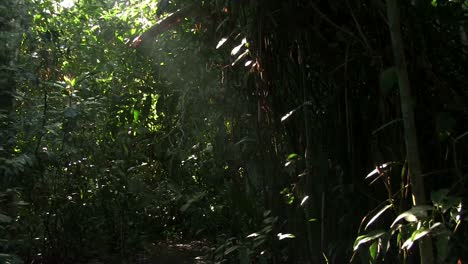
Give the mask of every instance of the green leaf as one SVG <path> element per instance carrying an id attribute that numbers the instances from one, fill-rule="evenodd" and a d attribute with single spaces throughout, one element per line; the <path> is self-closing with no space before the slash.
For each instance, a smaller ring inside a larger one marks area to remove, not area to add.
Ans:
<path id="1" fill-rule="evenodd" d="M 296 237 L 292 234 L 286 234 L 278 233 L 277 235 L 279 240 L 287 239 L 291 239 Z"/>
<path id="2" fill-rule="evenodd" d="M 135 109 L 134 108 L 133 113 L 134 122 L 137 122 L 139 119 L 140 111 Z"/>
<path id="3" fill-rule="evenodd" d="M 423 218 L 427 216 L 427 211 L 434 209 L 430 206 L 421 205 L 423 206 L 416 206 L 407 211 L 404 212 L 397 216 L 393 223 L 391 224 L 391 228 L 393 228 L 397 222 L 404 218 L 406 221 L 411 222 L 415 222 L 419 219 Z"/>
<path id="4" fill-rule="evenodd" d="M 370 241 L 372 241 L 386 234 L 386 232 L 381 230 L 375 230 L 365 235 L 362 235 L 357 237 L 353 246 L 353 250 L 355 251 L 358 250 L 361 245 Z"/>
<path id="5" fill-rule="evenodd" d="M 385 95 L 389 94 L 396 85 L 398 85 L 398 76 L 395 67 L 390 67 L 383 71 L 380 75 L 379 81 L 380 83 L 380 88 L 383 95 Z"/>
<path id="6" fill-rule="evenodd" d="M 288 155 L 287 160 L 289 161 L 295 159 L 296 159 L 300 156 L 299 155 L 295 153 L 292 153 Z"/>
<path id="7" fill-rule="evenodd" d="M 424 227 L 421 228 L 421 229 L 414 231 L 410 238 L 406 240 L 403 244 L 401 248 L 409 250 L 411 248 L 415 241 L 429 234 L 430 230 Z"/>
<path id="8" fill-rule="evenodd" d="M 379 218 L 381 214 L 382 214 L 387 210 L 392 207 L 392 204 L 389 204 L 384 207 L 376 214 L 372 218 L 367 224 L 365 227 L 365 230 L 375 221 Z"/>
<path id="9" fill-rule="evenodd" d="M 379 241 L 376 241 L 372 243 L 369 247 L 369 252 L 372 262 L 374 262 L 376 258 L 378 253 L 378 249 Z"/>

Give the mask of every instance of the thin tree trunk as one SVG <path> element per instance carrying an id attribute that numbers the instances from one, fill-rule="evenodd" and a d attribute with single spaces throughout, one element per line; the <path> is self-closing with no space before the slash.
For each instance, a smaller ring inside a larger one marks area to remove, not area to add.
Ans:
<path id="1" fill-rule="evenodd" d="M 402 114 L 404 125 L 404 131 L 408 164 L 410 176 L 413 201 L 413 205 L 422 205 L 426 203 L 424 184 L 422 176 L 420 157 L 418 148 L 416 128 L 415 124 L 413 106 L 413 100 L 411 94 L 410 85 L 401 31 L 399 7 L 397 0 L 387 0 L 387 14 L 389 22 L 395 64 L 398 76 Z M 420 256 L 421 264 L 432 264 L 434 261 L 433 257 L 432 242 L 430 237 L 426 236 L 419 241 Z"/>

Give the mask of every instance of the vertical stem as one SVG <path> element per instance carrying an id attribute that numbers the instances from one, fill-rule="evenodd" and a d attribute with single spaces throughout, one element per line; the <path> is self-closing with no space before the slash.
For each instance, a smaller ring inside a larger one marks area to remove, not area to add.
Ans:
<path id="1" fill-rule="evenodd" d="M 424 183 L 421 171 L 421 165 L 418 147 L 416 129 L 412 104 L 413 102 L 411 94 L 410 85 L 401 31 L 400 16 L 398 4 L 397 0 L 387 0 L 387 15 L 389 20 L 389 24 L 395 64 L 398 75 L 398 81 L 399 85 L 402 114 L 404 126 L 404 131 L 406 147 L 408 165 L 410 176 L 413 201 L 414 206 L 425 204 L 425 194 Z M 430 237 L 426 236 L 419 243 L 420 256 L 421 264 L 432 264 L 434 261 L 433 257 L 432 244 Z"/>

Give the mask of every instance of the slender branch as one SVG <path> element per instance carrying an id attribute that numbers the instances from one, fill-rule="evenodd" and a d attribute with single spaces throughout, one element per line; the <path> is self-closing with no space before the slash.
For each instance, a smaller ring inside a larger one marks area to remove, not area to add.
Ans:
<path id="1" fill-rule="evenodd" d="M 156 38 L 159 35 L 169 30 L 175 26 L 181 23 L 187 17 L 192 16 L 196 14 L 201 10 L 193 6 L 190 6 L 184 9 L 180 9 L 163 19 L 158 21 L 157 23 L 152 26 L 142 34 L 138 36 L 133 39 L 130 45 L 133 48 L 137 48 L 143 43 Z"/>

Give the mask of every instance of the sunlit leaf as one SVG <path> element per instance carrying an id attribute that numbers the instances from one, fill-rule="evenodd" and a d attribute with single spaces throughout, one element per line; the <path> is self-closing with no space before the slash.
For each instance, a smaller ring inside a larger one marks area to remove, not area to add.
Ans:
<path id="1" fill-rule="evenodd" d="M 216 49 L 220 48 L 228 39 L 229 38 L 222 38 L 218 43 L 216 47 Z"/>
<path id="2" fill-rule="evenodd" d="M 242 54 L 238 56 L 238 57 L 231 65 L 233 66 L 243 58 L 249 53 L 249 51 L 247 48 Z"/>
<path id="3" fill-rule="evenodd" d="M 361 245 L 370 241 L 372 241 L 386 234 L 386 232 L 384 231 L 379 230 L 375 230 L 365 235 L 362 235 L 357 237 L 353 246 L 353 250 L 355 251 L 358 250 Z"/>
<path id="4" fill-rule="evenodd" d="M 286 234 L 278 233 L 277 235 L 279 240 L 287 239 L 291 239 L 296 237 L 292 234 Z"/>
<path id="5" fill-rule="evenodd" d="M 281 122 L 282 122 L 288 119 L 296 110 L 295 108 L 294 110 L 292 110 L 285 115 L 281 118 Z"/>
<path id="6" fill-rule="evenodd" d="M 292 153 L 288 155 L 287 160 L 291 160 L 295 159 L 299 157 L 299 155 L 295 153 Z"/>
<path id="7" fill-rule="evenodd" d="M 421 229 L 414 231 L 410 238 L 405 241 L 401 247 L 402 249 L 406 249 L 408 250 L 411 248 L 415 241 L 429 234 L 430 230 L 423 227 Z"/>
<path id="8" fill-rule="evenodd" d="M 300 204 L 302 207 L 307 200 L 308 200 L 309 196 L 305 196 L 302 200 Z"/>
<path id="9" fill-rule="evenodd" d="M 253 234 L 249 234 L 246 238 L 258 237 L 260 235 L 257 233 L 251 233 Z"/>
<path id="10" fill-rule="evenodd" d="M 404 212 L 397 216 L 393 223 L 392 222 L 391 228 L 393 228 L 397 222 L 404 218 L 406 221 L 410 222 L 414 222 L 421 218 L 426 217 L 428 211 L 434 209 L 430 206 L 426 206 L 422 205 L 423 206 L 416 206 L 407 211 Z"/>
<path id="11" fill-rule="evenodd" d="M 387 205 L 377 212 L 369 221 L 365 227 L 366 230 L 374 221 L 375 221 L 379 218 L 381 214 L 382 214 L 387 210 L 392 207 L 392 204 L 389 204 Z"/>
<path id="12" fill-rule="evenodd" d="M 240 44 L 232 49 L 231 51 L 231 55 L 233 56 L 237 54 L 240 50 L 246 43 L 246 38 L 244 38 L 241 43 L 242 44 Z"/>

